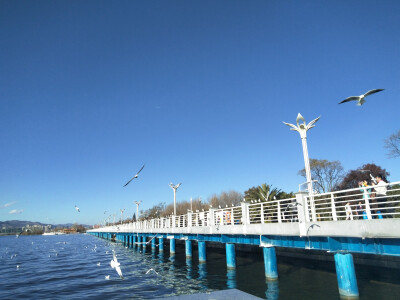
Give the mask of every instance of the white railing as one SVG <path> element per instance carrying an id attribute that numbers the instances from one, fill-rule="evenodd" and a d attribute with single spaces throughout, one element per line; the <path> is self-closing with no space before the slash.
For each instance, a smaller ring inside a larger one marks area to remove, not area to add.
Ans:
<path id="1" fill-rule="evenodd" d="M 381 195 L 377 195 L 373 186 L 362 187 L 346 190 L 314 195 L 311 197 L 306 195 L 307 211 L 306 219 L 314 221 L 329 221 L 365 219 L 400 218 L 400 182 L 394 182 L 384 185 L 388 188 L 386 196 Z"/>
<path id="2" fill-rule="evenodd" d="M 297 194 L 295 198 L 277 200 L 252 203 L 243 203 L 239 206 L 229 207 L 194 213 L 190 212 L 184 215 L 166 217 L 129 223 L 120 225 L 106 226 L 107 230 L 126 231 L 138 229 L 153 229 L 199 227 L 226 225 L 232 226 L 239 225 L 297 222 L 301 219 L 307 221 L 330 221 L 353 220 L 366 220 L 386 218 L 400 218 L 400 181 L 391 183 L 386 185 L 388 189 L 386 196 L 382 196 L 376 195 L 374 188 L 370 186 L 321 194 L 315 194 L 311 196 L 301 193 Z"/>

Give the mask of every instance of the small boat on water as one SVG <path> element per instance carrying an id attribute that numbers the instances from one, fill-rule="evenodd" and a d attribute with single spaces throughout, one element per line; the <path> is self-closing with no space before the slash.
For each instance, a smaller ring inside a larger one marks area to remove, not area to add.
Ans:
<path id="1" fill-rule="evenodd" d="M 62 232 L 45 232 L 41 235 L 63 235 L 66 233 Z"/>
<path id="2" fill-rule="evenodd" d="M 56 235 L 56 233 L 54 232 L 45 232 L 41 235 Z"/>

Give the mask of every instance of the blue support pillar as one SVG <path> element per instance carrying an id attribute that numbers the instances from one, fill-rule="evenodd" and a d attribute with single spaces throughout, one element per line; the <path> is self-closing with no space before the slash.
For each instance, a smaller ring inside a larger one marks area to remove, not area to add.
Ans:
<path id="1" fill-rule="evenodd" d="M 192 257 L 192 241 L 190 240 L 185 240 L 186 258 L 187 257 Z"/>
<path id="2" fill-rule="evenodd" d="M 348 298 L 357 298 L 359 295 L 356 277 L 354 265 L 352 255 L 349 253 L 337 253 L 334 255 L 338 284 L 339 292 L 340 296 Z"/>
<path id="3" fill-rule="evenodd" d="M 198 244 L 199 263 L 202 264 L 202 263 L 206 263 L 206 242 L 204 241 L 199 241 Z"/>
<path id="4" fill-rule="evenodd" d="M 152 240 L 151 247 L 152 251 L 155 251 L 156 249 L 156 238 L 153 238 Z"/>
<path id="5" fill-rule="evenodd" d="M 235 269 L 236 267 L 235 247 L 235 245 L 231 243 L 227 243 L 226 246 L 226 252 L 227 268 L 230 269 Z"/>
<path id="6" fill-rule="evenodd" d="M 175 239 L 173 238 L 171 239 L 170 240 L 170 255 L 175 255 Z"/>
<path id="7" fill-rule="evenodd" d="M 146 236 L 143 235 L 142 238 L 142 242 L 141 244 L 142 248 L 142 252 L 145 253 L 146 251 L 146 240 L 147 240 Z"/>
<path id="8" fill-rule="evenodd" d="M 264 247 L 263 250 L 264 259 L 265 273 L 267 280 L 277 280 L 278 278 L 278 272 L 276 255 L 275 248 L 273 247 Z"/>
<path id="9" fill-rule="evenodd" d="M 136 248 L 136 235 L 133 235 L 132 238 L 132 248 Z"/>
<path id="10" fill-rule="evenodd" d="M 164 250 L 164 248 L 163 237 L 160 237 L 159 240 L 159 252 L 163 252 Z"/>

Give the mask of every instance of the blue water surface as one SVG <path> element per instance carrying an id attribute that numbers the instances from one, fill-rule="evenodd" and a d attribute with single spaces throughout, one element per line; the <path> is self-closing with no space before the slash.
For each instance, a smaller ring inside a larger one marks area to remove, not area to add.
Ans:
<path id="1" fill-rule="evenodd" d="M 279 281 L 271 282 L 265 280 L 262 256 L 251 253 L 237 252 L 237 270 L 227 270 L 224 249 L 207 249 L 207 264 L 199 264 L 195 248 L 192 260 L 185 257 L 184 245 L 177 244 L 177 254 L 171 258 L 169 252 L 159 253 L 157 248 L 153 253 L 149 245 L 145 250 L 136 247 L 131 248 L 85 234 L 73 235 L 37 236 L 0 236 L 0 299 L 151 299 L 198 293 L 205 293 L 232 288 L 236 288 L 253 295 L 266 299 L 339 299 L 335 270 L 318 267 L 318 262 L 308 267 L 301 264 L 279 263 Z M 361 299 L 399 299 L 400 291 L 399 279 L 388 277 L 384 280 L 376 277 L 376 272 L 370 268 L 356 268 Z M 115 270 L 109 265 L 113 257 L 112 250 L 115 250 L 124 278 L 120 278 Z M 398 276 L 398 272 L 394 272 L 392 276 Z"/>

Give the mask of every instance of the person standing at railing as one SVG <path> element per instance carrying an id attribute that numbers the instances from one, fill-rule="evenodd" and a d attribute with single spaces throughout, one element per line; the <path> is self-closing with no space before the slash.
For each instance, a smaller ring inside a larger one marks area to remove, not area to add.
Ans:
<path id="1" fill-rule="evenodd" d="M 374 188 L 376 192 L 376 199 L 378 203 L 378 208 L 380 212 L 378 212 L 378 216 L 381 213 L 386 205 L 387 199 L 387 184 L 382 178 L 384 177 L 380 174 L 377 176 L 376 177 L 377 185 L 374 185 Z M 386 215 L 386 217 L 394 217 L 391 215 Z M 390 211 L 385 211 L 388 212 Z"/>
<path id="2" fill-rule="evenodd" d="M 359 201 L 356 207 L 356 214 L 358 215 L 358 219 L 367 219 L 367 215 L 364 209 L 363 210 L 363 205 L 361 201 Z"/>
<path id="3" fill-rule="evenodd" d="M 371 193 L 372 189 L 370 188 L 367 189 L 366 187 L 368 187 L 368 183 L 365 179 L 364 181 L 360 181 L 359 184 L 360 190 L 363 194 L 364 203 L 366 203 L 368 201 L 370 205 L 370 208 L 375 208 L 375 205 L 372 204 L 375 202 L 374 197 L 371 197 Z M 362 208 L 361 200 L 357 206 L 357 210 L 356 210 L 359 219 L 366 219 L 367 217 L 366 210 L 365 212 Z"/>
<path id="4" fill-rule="evenodd" d="M 351 207 L 350 202 L 347 202 L 344 208 L 345 208 L 346 216 L 346 220 L 353 220 L 353 213 Z"/>

